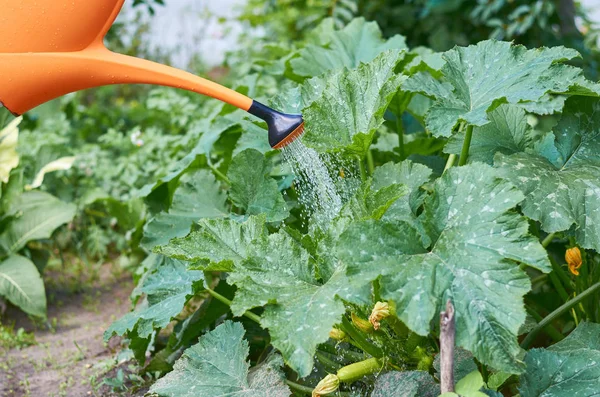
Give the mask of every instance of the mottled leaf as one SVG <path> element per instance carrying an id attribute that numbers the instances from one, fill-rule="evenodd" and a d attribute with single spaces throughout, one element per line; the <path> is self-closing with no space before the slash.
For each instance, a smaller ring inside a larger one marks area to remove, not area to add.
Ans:
<path id="1" fill-rule="evenodd" d="M 226 195 L 220 188 L 219 184 L 211 172 L 206 170 L 200 170 L 188 175 L 189 179 L 178 187 L 173 197 L 173 202 L 168 212 L 158 214 L 147 223 L 144 228 L 144 235 L 141 244 L 151 251 L 155 246 L 167 244 L 172 238 L 186 236 L 190 231 L 191 225 L 203 218 L 215 218 L 227 216 L 228 212 L 225 205 Z"/>
<path id="2" fill-rule="evenodd" d="M 437 397 L 440 393 L 440 387 L 435 382 L 429 373 L 422 371 L 413 371 L 399 372 L 393 371 L 378 376 L 374 386 L 372 397 Z"/>
<path id="3" fill-rule="evenodd" d="M 367 151 L 376 130 L 384 121 L 383 115 L 388 105 L 396 93 L 403 77 L 394 73 L 395 68 L 400 59 L 401 53 L 392 50 L 383 53 L 369 63 L 361 64 L 357 69 L 349 70 L 344 69 L 327 77 L 323 86 L 319 88 L 321 93 L 303 112 L 306 125 L 306 131 L 303 137 L 303 142 L 321 152 L 325 151 L 344 150 L 357 154 L 362 155 Z"/>
<path id="4" fill-rule="evenodd" d="M 249 371 L 249 363 L 245 360 L 249 352 L 248 342 L 243 338 L 245 331 L 240 323 L 227 321 L 222 324 L 200 338 L 198 343 L 186 350 L 181 358 L 175 363 L 173 371 L 157 381 L 151 388 L 150 392 L 162 397 L 255 397 L 259 396 L 270 397 L 288 397 L 292 394 L 284 381 L 284 377 L 281 370 L 283 364 L 281 358 L 275 354 L 256 367 Z"/>
<path id="5" fill-rule="evenodd" d="M 541 396 L 564 397 L 586 397 L 595 396 L 599 394 L 600 364 L 600 325 L 592 323 L 581 323 L 567 338 L 546 349 L 533 349 L 526 354 L 525 361 L 528 370 L 522 375 L 520 389 L 521 397 L 536 397 Z"/>
<path id="6" fill-rule="evenodd" d="M 389 49 L 407 49 L 404 37 L 397 35 L 386 41 L 382 38 L 382 34 L 376 22 L 367 22 L 362 18 L 356 18 L 340 31 L 330 31 L 325 36 L 318 39 L 323 45 L 309 44 L 299 52 L 299 57 L 292 59 L 290 63 L 294 73 L 300 76 L 318 76 L 330 70 L 345 68 L 356 68 L 362 62 L 369 62 L 382 52 Z"/>
<path id="7" fill-rule="evenodd" d="M 254 215 L 265 214 L 268 222 L 283 221 L 289 214 L 285 201 L 278 188 L 277 182 L 270 176 L 271 164 L 262 153 L 254 149 L 248 149 L 243 151 L 234 157 L 229 168 L 227 175 L 231 182 L 231 187 L 229 195 L 234 204 L 245 210 L 247 215 Z"/>
<path id="8" fill-rule="evenodd" d="M 142 286 L 138 288 L 140 293 L 146 294 L 146 303 L 114 322 L 104 334 L 104 340 L 109 339 L 113 334 L 124 335 L 135 329 L 139 338 L 147 338 L 156 329 L 164 328 L 176 316 L 181 312 L 186 302 L 193 292 L 193 284 L 203 279 L 203 271 L 187 270 L 186 262 L 165 258 L 157 266 L 155 272 L 146 277 Z"/>
<path id="9" fill-rule="evenodd" d="M 543 271 L 550 271 L 550 266 L 545 251 L 536 239 L 528 234 L 528 222 L 514 211 L 515 206 L 523 200 L 523 195 L 512 185 L 497 178 L 494 170 L 485 164 L 477 164 L 448 170 L 434 185 L 434 192 L 424 201 L 424 210 L 420 219 L 432 242 L 429 248 L 420 246 L 419 233 L 406 222 L 369 222 L 354 224 L 341 236 L 338 247 L 339 257 L 349 266 L 348 273 L 350 280 L 367 282 L 381 276 L 381 294 L 383 298 L 395 300 L 400 319 L 418 334 L 427 335 L 431 328 L 431 321 L 437 317 L 447 299 L 452 299 L 456 309 L 457 344 L 472 352 L 477 359 L 498 369 L 515 373 L 522 371 L 523 366 L 518 357 L 521 352 L 516 338 L 519 327 L 525 319 L 522 296 L 531 288 L 528 277 L 519 267 L 518 262 L 527 264 Z"/>
<path id="10" fill-rule="evenodd" d="M 418 209 L 422 204 L 425 197 L 425 192 L 420 187 L 430 180 L 432 170 L 425 166 L 407 160 L 400 163 L 396 163 L 389 162 L 377 168 L 373 175 L 373 188 L 376 189 L 393 184 L 401 184 L 406 186 L 409 190 L 409 194 L 394 202 L 386 212 L 382 219 L 389 221 L 405 221 L 410 224 L 419 231 L 423 239 L 423 245 L 428 247 L 431 242 L 417 217 Z"/>
<path id="11" fill-rule="evenodd" d="M 525 195 L 525 200 L 521 206 L 523 213 L 533 220 L 540 221 L 543 229 L 548 232 L 564 231 L 570 229 L 581 246 L 600 250 L 600 232 L 597 226 L 600 222 L 600 137 L 600 100 L 580 97 L 568 100 L 562 119 L 554 130 L 537 143 L 534 150 L 509 156 L 499 154 L 494 161 L 502 176 L 514 183 Z"/>
<path id="12" fill-rule="evenodd" d="M 443 79 L 439 82 L 426 72 L 420 72 L 409 78 L 403 85 L 403 90 L 422 93 L 436 99 L 435 103 L 430 109 L 427 115 L 427 127 L 436 136 L 450 136 L 455 126 L 462 120 L 472 125 L 482 126 L 488 123 L 487 112 L 503 101 L 514 104 L 521 102 L 537 101 L 548 93 L 577 93 L 597 95 L 600 91 L 596 85 L 584 79 L 582 70 L 558 63 L 577 57 L 578 53 L 574 50 L 562 47 L 544 48 L 529 50 L 522 46 L 515 46 L 510 43 L 489 40 L 467 47 L 457 47 L 444 53 L 442 57 L 446 62 L 442 68 Z"/>
<path id="13" fill-rule="evenodd" d="M 532 145 L 534 139 L 534 135 L 532 129 L 527 123 L 527 116 L 524 110 L 518 106 L 505 104 L 488 113 L 490 123 L 483 126 L 474 128 L 468 156 L 469 162 L 485 162 L 489 164 L 493 163 L 494 155 L 499 152 L 505 154 L 511 154 L 524 151 L 528 147 Z M 464 142 L 465 132 L 463 132 L 453 135 L 449 140 L 445 148 L 446 153 L 460 154 Z"/>
<path id="14" fill-rule="evenodd" d="M 241 223 L 231 219 L 213 220 L 200 220 L 198 229 L 193 231 L 186 237 L 172 239 L 169 244 L 155 248 L 155 252 L 174 258 L 192 262 L 209 261 L 213 270 L 221 270 L 226 271 L 231 270 L 234 264 L 238 264 L 248 256 L 247 252 L 251 247 L 252 242 L 256 239 L 265 234 L 265 216 L 254 216 L 249 218 L 245 222 Z"/>
<path id="15" fill-rule="evenodd" d="M 236 284 L 238 288 L 231 307 L 234 314 L 239 315 L 252 308 L 266 305 L 265 310 L 261 317 L 261 325 L 269 330 L 272 344 L 281 352 L 287 364 L 303 377 L 309 375 L 313 367 L 313 357 L 318 344 L 326 341 L 331 329 L 340 319 L 345 310 L 343 303 L 336 299 L 336 295 L 347 295 L 351 293 L 345 278 L 345 269 L 339 266 L 331 277 L 323 283 L 317 281 L 307 251 L 281 230 L 280 232 L 257 240 L 253 243 L 254 253 L 231 273 L 228 281 Z"/>

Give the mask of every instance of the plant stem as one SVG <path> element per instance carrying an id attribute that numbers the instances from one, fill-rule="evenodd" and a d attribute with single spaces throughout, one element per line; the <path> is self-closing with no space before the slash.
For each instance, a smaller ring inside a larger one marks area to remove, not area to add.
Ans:
<path id="1" fill-rule="evenodd" d="M 550 261 L 553 269 L 553 273 L 557 273 L 556 274 L 562 283 L 565 288 L 569 291 L 573 291 L 574 290 L 572 286 L 571 281 L 567 275 L 561 267 L 554 259 L 550 258 Z"/>
<path id="2" fill-rule="evenodd" d="M 465 135 L 463 146 L 461 152 L 458 165 L 461 166 L 465 165 L 467 162 L 473 131 L 473 126 L 468 124 L 467 129 Z"/>
<path id="3" fill-rule="evenodd" d="M 315 354 L 319 362 L 325 366 L 328 371 L 335 371 L 339 370 L 342 365 L 343 364 L 338 363 L 327 357 L 326 353 L 317 350 Z"/>
<path id="4" fill-rule="evenodd" d="M 327 343 L 324 343 L 318 346 L 318 350 L 327 353 L 340 356 L 347 361 L 352 362 L 360 361 L 364 359 L 364 355 L 360 353 L 351 350 L 339 348 L 339 349 Z"/>
<path id="5" fill-rule="evenodd" d="M 457 156 L 454 154 L 450 154 L 448 157 L 446 164 L 444 168 L 444 172 L 453 166 Z"/>
<path id="6" fill-rule="evenodd" d="M 367 162 L 367 166 L 369 173 L 369 175 L 373 175 L 374 169 L 374 163 L 373 156 L 371 150 L 368 150 L 366 156 Z"/>
<path id="7" fill-rule="evenodd" d="M 544 328 L 544 330 L 555 342 L 559 342 L 560 340 L 564 339 L 564 337 L 553 325 L 549 324 Z M 527 311 L 538 323 L 542 321 L 543 317 L 534 309 L 530 306 L 526 305 L 526 309 Z"/>
<path id="8" fill-rule="evenodd" d="M 358 156 L 356 156 L 360 171 L 361 181 L 366 181 L 367 177 L 365 168 L 363 160 Z"/>
<path id="9" fill-rule="evenodd" d="M 225 183 L 228 185 L 231 185 L 231 182 L 228 177 L 219 170 L 219 169 L 209 162 L 208 161 L 208 165 L 211 170 Z"/>
<path id="10" fill-rule="evenodd" d="M 206 287 L 206 291 L 212 296 L 216 299 L 230 307 L 232 303 L 233 302 L 222 295 L 211 289 L 207 288 Z M 260 325 L 261 320 L 259 316 L 249 311 L 246 311 L 243 315 L 249 319 L 255 322 Z"/>
<path id="11" fill-rule="evenodd" d="M 404 131 L 401 118 L 399 115 L 395 115 L 396 117 L 396 131 L 398 135 L 399 141 L 399 152 L 401 160 L 404 160 L 405 156 L 404 139 Z"/>
<path id="12" fill-rule="evenodd" d="M 555 236 L 555 233 L 550 233 L 543 239 L 541 243 L 544 248 L 545 248 L 551 243 Z"/>
<path id="13" fill-rule="evenodd" d="M 536 326 L 526 337 L 521 344 L 521 348 L 527 349 L 532 343 L 539 332 L 549 324 L 576 305 L 597 292 L 600 291 L 600 281 L 590 287 L 580 294 L 571 300 L 562 305 L 547 316 L 540 322 Z"/>
<path id="14" fill-rule="evenodd" d="M 376 346 L 366 339 L 364 335 L 348 320 L 346 316 L 343 316 L 341 326 L 342 330 L 352 338 L 362 350 L 374 357 L 379 358 L 383 357 L 383 351 L 377 346 Z"/>
<path id="15" fill-rule="evenodd" d="M 313 388 L 307 387 L 286 379 L 285 382 L 291 389 L 307 394 L 311 395 L 313 390 Z"/>
<path id="16" fill-rule="evenodd" d="M 383 368 L 385 364 L 383 359 L 378 358 L 369 358 L 369 359 L 359 362 L 348 365 L 341 368 L 337 371 L 337 375 L 340 381 L 346 383 L 350 383 L 363 377 L 374 373 L 379 371 Z"/>
<path id="17" fill-rule="evenodd" d="M 555 272 L 554 271 L 549 274 L 549 277 L 552 283 L 563 301 L 565 302 L 569 301 L 569 296 L 565 289 L 564 288 Z"/>

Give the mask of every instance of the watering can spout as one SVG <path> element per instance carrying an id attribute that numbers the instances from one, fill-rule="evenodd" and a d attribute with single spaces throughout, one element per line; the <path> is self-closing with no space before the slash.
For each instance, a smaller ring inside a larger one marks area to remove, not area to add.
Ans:
<path id="1" fill-rule="evenodd" d="M 0 75 L 2 79 L 0 86 L 0 100 L 8 110 L 16 114 L 22 114 L 43 103 L 71 92 L 102 86 L 116 84 L 149 84 L 173 87 L 187 90 L 219 99 L 244 110 L 249 110 L 252 104 L 252 99 L 211 81 L 181 70 L 142 59 L 111 52 L 102 45 L 97 45 L 77 52 L 18 53 L 8 54 L 0 54 Z"/>
<path id="2" fill-rule="evenodd" d="M 269 141 L 273 148 L 282 148 L 304 132 L 303 116 L 280 113 L 242 94 L 213 82 L 178 69 L 141 59 L 111 52 L 103 45 L 104 38 L 122 7 L 124 0 L 0 0 L 3 21 L 0 25 L 0 104 L 15 114 L 22 114 L 41 104 L 71 92 L 112 84 L 149 84 L 167 86 L 183 89 L 212 97 L 240 108 L 265 121 L 268 125 Z"/>

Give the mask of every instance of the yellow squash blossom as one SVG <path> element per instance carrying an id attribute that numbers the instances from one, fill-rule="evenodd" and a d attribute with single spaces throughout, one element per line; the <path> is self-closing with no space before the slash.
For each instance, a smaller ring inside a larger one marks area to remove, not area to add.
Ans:
<path id="1" fill-rule="evenodd" d="M 580 275 L 578 269 L 582 266 L 582 259 L 580 249 L 577 247 L 572 247 L 567 250 L 565 255 L 565 259 L 567 263 L 570 272 L 576 276 Z"/>

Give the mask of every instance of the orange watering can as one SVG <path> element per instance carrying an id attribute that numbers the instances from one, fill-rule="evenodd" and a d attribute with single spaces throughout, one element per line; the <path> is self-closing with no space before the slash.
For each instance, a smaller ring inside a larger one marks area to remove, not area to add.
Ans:
<path id="1" fill-rule="evenodd" d="M 137 58 L 111 52 L 104 45 L 103 40 L 126 0 L 0 0 L 0 104 L 15 114 L 22 114 L 43 103 L 71 92 L 104 85 L 133 83 L 163 85 L 187 90 L 212 97 L 240 108 L 266 121 L 268 126 L 269 140 L 272 147 L 281 149 L 303 133 L 304 127 L 302 116 L 278 112 L 244 95 L 213 82 L 178 69 Z"/>

